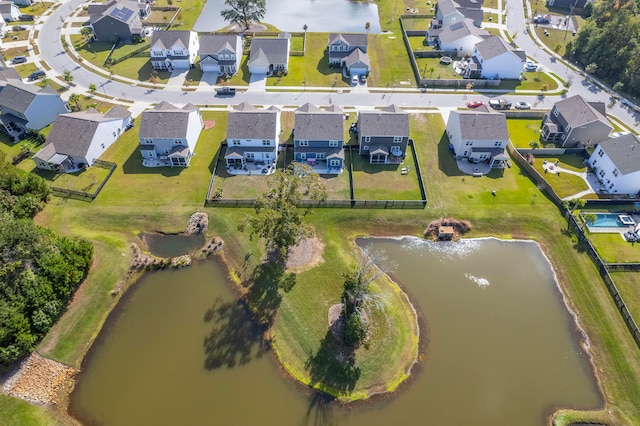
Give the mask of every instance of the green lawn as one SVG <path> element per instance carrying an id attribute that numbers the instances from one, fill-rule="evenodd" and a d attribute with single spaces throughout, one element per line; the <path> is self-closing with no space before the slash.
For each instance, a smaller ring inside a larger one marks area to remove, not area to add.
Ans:
<path id="1" fill-rule="evenodd" d="M 507 126 L 511 143 L 517 148 L 530 148 L 532 143 L 540 143 L 540 131 L 539 131 L 541 119 L 507 119 Z"/>
<path id="2" fill-rule="evenodd" d="M 546 159 L 549 163 L 558 161 L 560 167 L 581 172 L 586 172 L 586 167 L 580 162 L 585 159 L 583 157 L 566 155 L 558 157 L 536 157 L 533 167 L 544 177 L 546 181 L 554 190 L 559 197 L 564 198 L 583 191 L 589 189 L 587 183 L 580 177 L 567 173 L 560 173 L 560 175 L 553 173 L 544 173 L 543 164 Z"/>
<path id="3" fill-rule="evenodd" d="M 542 72 L 530 73 L 525 72 L 521 75 L 525 78 L 521 80 L 502 80 L 501 85 L 498 87 L 503 90 L 538 90 L 542 92 L 552 91 L 558 88 L 558 84 L 548 75 Z"/>
<path id="4" fill-rule="evenodd" d="M 35 164 L 33 171 L 47 180 L 51 186 L 64 189 L 86 192 L 91 194 L 95 192 L 99 185 L 105 180 L 109 170 L 101 167 L 91 167 L 84 171 L 72 173 L 65 173 L 61 174 L 53 172 L 35 169 Z"/>
<path id="5" fill-rule="evenodd" d="M 611 276 L 622 297 L 629 309 L 637 324 L 640 324 L 640 286 L 637 281 L 637 274 L 626 272 L 616 272 L 611 274 Z M 636 244 L 632 246 L 635 249 L 636 261 L 640 261 L 640 245 Z M 631 246 L 630 242 L 626 244 Z"/>
<path id="6" fill-rule="evenodd" d="M 416 62 L 422 78 L 431 79 L 449 79 L 464 80 L 461 76 L 455 72 L 452 64 L 447 65 L 440 63 L 440 58 L 416 58 Z"/>
<path id="7" fill-rule="evenodd" d="M 431 20 L 430 18 L 403 18 L 403 24 L 405 31 L 413 31 L 417 30 L 420 31 L 424 31 L 429 28 Z M 420 14 L 427 14 L 431 12 L 428 9 L 424 11 L 426 12 Z"/>
<path id="8" fill-rule="evenodd" d="M 617 263 L 640 262 L 640 245 L 631 243 L 624 240 L 620 234 L 616 233 L 588 233 L 589 238 L 597 252 L 606 263 Z M 629 274 L 637 280 L 637 274 L 625 272 Z M 640 305 L 633 308 L 640 310 Z M 640 322 L 640 317 L 637 317 L 636 321 Z"/>
<path id="9" fill-rule="evenodd" d="M 36 19 L 42 15 L 46 10 L 55 3 L 49 2 L 38 2 L 34 2 L 29 6 L 19 6 L 21 14 L 26 14 L 33 15 Z"/>
<path id="10" fill-rule="evenodd" d="M 413 51 L 433 50 L 433 47 L 426 44 L 424 36 L 409 36 L 408 39 L 410 45 Z"/>
<path id="11" fill-rule="evenodd" d="M 548 48 L 562 56 L 566 55 L 566 44 L 574 38 L 571 32 L 559 29 L 547 29 L 548 36 L 544 34 L 544 28 L 538 26 L 535 30 L 538 37 Z"/>
<path id="12" fill-rule="evenodd" d="M 7 426 L 12 425 L 18 426 L 27 425 L 60 425 L 64 424 L 53 412 L 43 407 L 32 405 L 20 399 L 14 398 L 6 395 L 0 394 L 0 412 L 2 415 L 2 423 Z"/>

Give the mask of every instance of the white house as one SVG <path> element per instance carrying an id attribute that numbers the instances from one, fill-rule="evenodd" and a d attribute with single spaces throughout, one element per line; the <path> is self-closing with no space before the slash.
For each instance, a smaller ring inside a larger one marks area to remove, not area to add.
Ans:
<path id="1" fill-rule="evenodd" d="M 203 72 L 215 72 L 222 74 L 235 75 L 241 66 L 243 50 L 243 45 L 242 36 L 235 34 L 215 34 L 211 35 L 200 35 L 199 44 L 200 67 Z"/>
<path id="2" fill-rule="evenodd" d="M 13 3 L 20 6 L 30 6 L 32 5 L 32 1 L 30 0 L 13 0 Z"/>
<path id="3" fill-rule="evenodd" d="M 247 172 L 248 166 L 256 167 L 269 167 L 277 161 L 278 143 L 281 126 L 280 121 L 280 110 L 274 106 L 264 109 L 259 109 L 247 103 L 243 102 L 235 107 L 229 114 L 227 132 L 227 146 L 225 157 L 228 172 L 232 174 Z"/>
<path id="4" fill-rule="evenodd" d="M 16 4 L 11 1 L 0 1 L 0 14 L 5 21 L 18 21 L 21 13 L 19 9 Z"/>
<path id="5" fill-rule="evenodd" d="M 260 74 L 271 75 L 275 72 L 287 72 L 288 68 L 289 53 L 290 47 L 290 34 L 283 32 L 276 38 L 252 38 L 248 63 L 249 70 L 251 74 Z"/>
<path id="6" fill-rule="evenodd" d="M 121 106 L 116 106 L 103 114 L 93 108 L 83 111 L 59 115 L 54 122 L 50 133 L 44 146 L 33 158 L 37 168 L 47 170 L 54 170 L 67 173 L 77 171 L 93 165 L 96 160 L 110 147 L 131 124 L 131 113 Z"/>
<path id="7" fill-rule="evenodd" d="M 504 153 L 509 140 L 505 114 L 487 110 L 486 105 L 471 111 L 451 111 L 446 126 L 446 132 L 457 159 L 467 159 L 472 163 L 487 162 L 491 168 L 504 168 L 508 163 L 509 157 Z"/>
<path id="8" fill-rule="evenodd" d="M 144 111 L 141 115 L 139 131 L 140 150 L 142 155 L 142 165 L 148 167 L 161 167 L 165 166 L 178 167 L 187 167 L 192 157 L 203 126 L 203 122 L 198 108 L 190 103 L 181 108 L 175 106 L 163 100 L 152 109 Z"/>
<path id="9" fill-rule="evenodd" d="M 442 28 L 435 38 L 437 44 L 441 50 L 445 50 L 456 51 L 458 56 L 470 55 L 475 45 L 483 40 L 484 38 L 489 36 L 489 33 L 484 30 L 474 26 L 470 19 L 465 19 L 460 22 L 457 22 L 447 27 Z"/>
<path id="10" fill-rule="evenodd" d="M 628 194 L 636 194 L 640 193 L 640 139 L 632 133 L 615 138 L 609 139 L 599 143 L 588 161 L 589 166 L 593 168 L 597 177 L 609 193 Z"/>
<path id="11" fill-rule="evenodd" d="M 522 50 L 516 48 L 498 36 L 491 36 L 475 44 L 471 58 L 476 68 L 470 67 L 466 68 L 463 76 L 469 78 L 474 78 L 481 77 L 489 79 L 519 79 L 526 61 L 526 53 Z"/>
<path id="12" fill-rule="evenodd" d="M 197 33 L 193 31 L 173 31 L 157 30 L 153 32 L 150 50 L 152 67 L 157 70 L 162 70 L 187 69 L 194 66 L 199 49 L 199 43 Z"/>

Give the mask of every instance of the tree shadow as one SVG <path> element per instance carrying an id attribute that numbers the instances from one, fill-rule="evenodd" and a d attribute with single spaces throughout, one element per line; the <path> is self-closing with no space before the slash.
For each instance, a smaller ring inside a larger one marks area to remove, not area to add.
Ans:
<path id="1" fill-rule="evenodd" d="M 252 360 L 259 358 L 269 351 L 269 343 L 263 337 L 266 327 L 259 324 L 252 320 L 251 313 L 243 301 L 237 300 L 230 302 L 226 302 L 218 298 L 206 312 L 203 319 L 205 323 L 211 324 L 211 330 L 205 338 L 203 345 L 205 353 L 205 368 L 211 370 L 224 367 L 231 368 L 246 364 Z"/>
<path id="2" fill-rule="evenodd" d="M 291 291 L 296 283 L 296 275 L 292 273 L 285 274 L 285 269 L 283 265 L 275 262 L 265 262 L 256 266 L 256 267 L 248 279 L 244 281 L 243 285 L 247 290 L 243 298 L 255 316 L 257 320 L 266 325 L 272 324 L 278 309 L 282 301 L 281 289 L 286 292 Z"/>
<path id="3" fill-rule="evenodd" d="M 441 172 L 450 177 L 455 176 L 468 176 L 459 169 L 455 158 L 455 154 L 452 153 L 449 147 L 450 146 L 450 142 L 446 132 L 443 132 L 437 147 L 438 149 L 438 166 Z"/>
<path id="4" fill-rule="evenodd" d="M 335 397 L 332 396 L 320 391 L 316 391 L 311 395 L 306 413 L 301 423 L 303 425 L 326 426 L 335 424 L 333 417 L 333 413 L 331 404 L 335 401 Z"/>
<path id="5" fill-rule="evenodd" d="M 305 368 L 310 376 L 310 385 L 321 383 L 325 386 L 335 389 L 340 392 L 349 393 L 353 390 L 360 376 L 360 369 L 355 365 L 356 361 L 354 348 L 343 344 L 335 339 L 330 330 L 328 330 L 320 345 L 317 352 L 309 356 L 305 364 Z"/>

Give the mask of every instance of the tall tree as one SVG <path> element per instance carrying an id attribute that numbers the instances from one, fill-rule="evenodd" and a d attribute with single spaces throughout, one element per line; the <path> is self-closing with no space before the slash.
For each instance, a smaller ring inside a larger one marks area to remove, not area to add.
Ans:
<path id="1" fill-rule="evenodd" d="M 225 0 L 225 5 L 230 7 L 221 11 L 222 18 L 227 21 L 234 24 L 243 25 L 245 30 L 248 29 L 251 21 L 259 21 L 264 18 L 266 11 L 266 0 Z"/>
<path id="2" fill-rule="evenodd" d="M 307 165 L 292 163 L 285 171 L 278 170 L 269 179 L 269 190 L 258 198 L 255 205 L 256 216 L 248 216 L 245 222 L 238 226 L 240 230 L 250 229 L 251 237 L 258 236 L 264 240 L 267 251 L 276 256 L 277 261 L 285 261 L 290 247 L 295 246 L 299 241 L 312 235 L 312 228 L 304 222 L 304 218 L 313 211 L 313 207 L 297 208 L 302 200 L 312 200 L 323 203 L 327 197 L 327 192 L 318 175 Z"/>

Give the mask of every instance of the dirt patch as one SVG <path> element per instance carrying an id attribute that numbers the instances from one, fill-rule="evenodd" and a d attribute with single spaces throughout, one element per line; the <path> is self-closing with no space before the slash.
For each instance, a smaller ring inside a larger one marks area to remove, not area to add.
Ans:
<path id="1" fill-rule="evenodd" d="M 203 120 L 204 130 L 207 130 L 212 128 L 215 127 L 215 120 Z"/>
<path id="2" fill-rule="evenodd" d="M 251 22 L 248 28 L 244 30 L 244 25 L 233 24 L 227 27 L 226 29 L 227 31 L 238 32 L 260 32 L 265 31 L 267 30 L 267 26 L 259 23 L 260 22 Z"/>
<path id="3" fill-rule="evenodd" d="M 23 362 L 18 370 L 6 380 L 2 387 L 3 392 L 11 396 L 23 399 L 32 403 L 41 404 L 47 406 L 56 405 L 60 391 L 66 388 L 66 384 L 70 382 L 78 371 L 73 368 L 49 359 L 44 358 L 35 352 L 34 352 Z"/>
<path id="4" fill-rule="evenodd" d="M 344 344 L 343 336 L 344 330 L 344 317 L 342 314 L 343 310 L 343 306 L 340 302 L 340 304 L 335 304 L 330 307 L 328 311 L 328 322 L 329 328 L 334 338 L 341 343 Z"/>
<path id="5" fill-rule="evenodd" d="M 323 256 L 324 244 L 316 237 L 301 240 L 298 245 L 292 247 L 288 253 L 286 265 L 287 269 L 292 272 L 299 273 L 310 269 L 318 265 L 324 261 Z"/>

